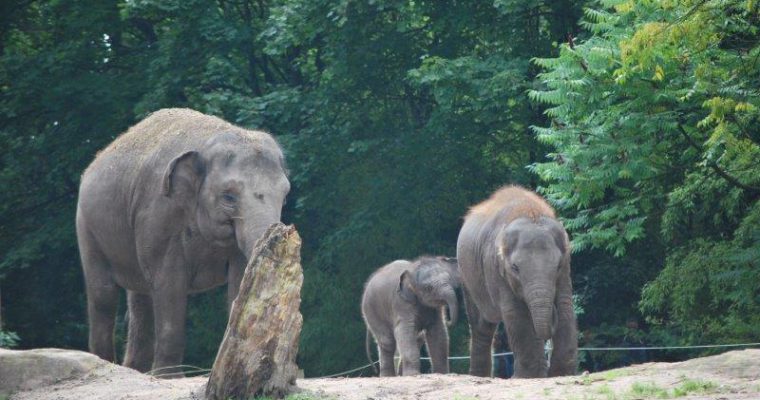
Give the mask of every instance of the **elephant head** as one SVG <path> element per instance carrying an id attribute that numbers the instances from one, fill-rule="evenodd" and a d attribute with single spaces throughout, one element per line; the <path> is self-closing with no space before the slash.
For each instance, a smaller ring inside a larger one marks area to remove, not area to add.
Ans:
<path id="1" fill-rule="evenodd" d="M 280 220 L 282 206 L 290 187 L 285 171 L 282 152 L 276 142 L 269 136 L 253 137 L 234 132 L 226 132 L 212 137 L 199 149 L 183 153 L 171 161 L 165 171 L 163 182 L 163 194 L 182 203 L 188 215 L 193 218 L 200 234 L 207 240 L 223 247 L 236 247 L 249 259 L 255 243 L 269 225 Z"/>
<path id="2" fill-rule="evenodd" d="M 419 302 L 425 306 L 435 308 L 446 306 L 449 311 L 449 318 L 446 325 L 453 326 L 458 318 L 458 305 L 456 291 L 461 285 L 461 280 L 457 266 L 456 259 L 441 257 L 426 257 L 418 260 L 414 263 L 412 269 L 401 274 L 399 281 L 399 293 L 404 300 L 411 302 Z"/>
<path id="3" fill-rule="evenodd" d="M 566 232 L 560 223 L 551 218 L 541 217 L 536 220 L 521 218 L 516 219 L 499 232 L 496 239 L 501 275 L 505 277 L 515 295 L 527 305 L 532 318 L 534 330 L 538 338 L 545 340 L 552 338 L 558 317 L 555 306 L 556 285 L 562 268 L 569 268 L 568 241 Z"/>

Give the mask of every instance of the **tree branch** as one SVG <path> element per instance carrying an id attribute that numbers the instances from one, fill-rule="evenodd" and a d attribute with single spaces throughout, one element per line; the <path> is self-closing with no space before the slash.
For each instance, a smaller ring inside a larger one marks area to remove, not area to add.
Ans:
<path id="1" fill-rule="evenodd" d="M 711 167 L 718 175 L 731 184 L 752 194 L 753 198 L 760 196 L 760 188 L 747 185 L 741 182 L 735 177 L 729 174 L 719 166 L 716 162 L 708 160 L 707 165 Z M 686 140 L 690 146 L 701 153 L 704 151 L 700 145 L 694 141 L 679 122 L 678 127 L 679 131 Z"/>

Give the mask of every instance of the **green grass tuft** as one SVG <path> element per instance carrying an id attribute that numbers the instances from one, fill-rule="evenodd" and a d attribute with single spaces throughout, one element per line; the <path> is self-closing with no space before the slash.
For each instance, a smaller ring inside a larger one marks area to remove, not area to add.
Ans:
<path id="1" fill-rule="evenodd" d="M 596 390 L 598 394 L 602 396 L 606 400 L 617 400 L 618 398 L 615 392 L 609 385 L 605 384 L 603 384 Z"/>
<path id="2" fill-rule="evenodd" d="M 707 393 L 716 391 L 718 387 L 715 383 L 708 381 L 687 379 L 677 387 L 673 391 L 673 397 L 682 397 L 690 394 L 699 393 Z"/>
<path id="3" fill-rule="evenodd" d="M 657 386 L 654 382 L 647 382 L 643 383 L 635 382 L 631 388 L 630 393 L 633 397 L 656 398 L 662 399 L 666 399 L 670 397 L 668 390 Z"/>
<path id="4" fill-rule="evenodd" d="M 632 372 L 628 371 L 630 370 L 623 369 L 615 369 L 607 371 L 598 374 L 604 380 L 613 380 L 617 378 L 631 375 Z M 597 374 L 593 374 L 593 375 L 597 375 Z"/>

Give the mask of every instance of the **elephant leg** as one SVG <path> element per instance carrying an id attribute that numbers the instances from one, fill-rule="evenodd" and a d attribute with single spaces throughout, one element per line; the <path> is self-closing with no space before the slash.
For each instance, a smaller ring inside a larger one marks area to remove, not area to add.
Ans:
<path id="1" fill-rule="evenodd" d="M 401 358 L 399 353 L 398 352 L 393 356 L 395 357 L 394 361 L 396 361 L 397 365 L 397 375 L 399 376 L 403 376 L 403 361 Z"/>
<path id="2" fill-rule="evenodd" d="M 470 330 L 470 364 L 469 373 L 474 376 L 491 377 L 492 367 L 492 343 L 497 324 L 484 320 L 480 312 L 466 290 L 464 290 L 465 306 L 468 318 Z"/>
<path id="3" fill-rule="evenodd" d="M 176 378 L 184 376 L 179 368 L 170 368 L 182 364 L 185 346 L 185 333 L 187 298 L 185 274 L 177 270 L 176 273 L 168 273 L 158 277 L 152 295 L 155 324 L 155 335 L 156 343 L 152 370 L 163 377 Z"/>
<path id="4" fill-rule="evenodd" d="M 425 331 L 425 340 L 427 349 L 431 359 L 433 373 L 438 373 L 445 374 L 449 373 L 449 363 L 448 359 L 449 353 L 449 339 L 447 330 L 443 320 L 436 320 L 436 322 Z"/>
<path id="5" fill-rule="evenodd" d="M 141 294 L 128 290 L 127 297 L 129 317 L 128 335 L 126 347 L 126 353 L 124 361 L 124 365 L 130 368 L 135 369 L 141 372 L 148 372 L 152 366 L 155 348 L 154 333 L 154 318 L 152 301 L 149 295 Z"/>
<path id="6" fill-rule="evenodd" d="M 390 377 L 395 376 L 394 356 L 396 351 L 396 343 L 393 337 L 387 338 L 385 337 L 377 341 L 378 343 L 378 352 L 380 359 L 380 368 L 379 375 L 382 377 Z"/>
<path id="7" fill-rule="evenodd" d="M 557 291 L 556 309 L 557 311 L 557 324 L 553 338 L 553 348 L 548 376 L 555 376 L 574 375 L 577 371 L 577 352 L 578 343 L 577 324 L 575 315 L 572 304 L 572 288 L 569 275 L 560 278 Z"/>
<path id="8" fill-rule="evenodd" d="M 419 333 L 414 328 L 414 323 L 398 324 L 394 329 L 394 334 L 398 347 L 401 358 L 400 374 L 404 376 L 417 375 L 420 373 L 420 356 Z"/>
<path id="9" fill-rule="evenodd" d="M 545 342 L 537 337 L 534 331 L 532 319 L 528 309 L 523 303 L 519 303 L 503 314 L 504 322 L 508 337 L 510 348 L 514 354 L 514 378 L 542 378 L 547 376 L 547 362 L 544 351 L 544 346 Z"/>
<path id="10" fill-rule="evenodd" d="M 119 297 L 119 290 L 110 273 L 110 267 L 102 254 L 93 248 L 90 241 L 80 236 L 79 245 L 85 279 L 89 328 L 89 351 L 102 359 L 112 362 L 116 361 L 114 341 L 114 329 Z"/>

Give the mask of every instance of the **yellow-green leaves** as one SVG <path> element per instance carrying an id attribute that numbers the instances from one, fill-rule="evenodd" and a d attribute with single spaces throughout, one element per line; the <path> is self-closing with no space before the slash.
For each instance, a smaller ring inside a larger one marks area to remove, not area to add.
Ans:
<path id="1" fill-rule="evenodd" d="M 760 75 L 744 54 L 760 54 L 758 49 L 729 50 L 726 46 L 752 44 L 744 37 L 758 34 L 750 16 L 744 14 L 744 1 L 610 1 L 603 2 L 605 9 L 587 10 L 584 25 L 594 34 L 588 40 L 562 47 L 558 58 L 533 61 L 545 69 L 539 76 L 545 88 L 529 92 L 529 97 L 537 103 L 550 106 L 545 112 L 554 122 L 548 127 L 534 128 L 539 140 L 554 147 L 564 162 L 551 161 L 537 164 L 532 169 L 549 183 L 544 192 L 573 213 L 594 210 L 575 230 L 574 239 L 586 246 L 605 248 L 619 254 L 625 251 L 628 242 L 644 235 L 636 221 L 656 211 L 660 198 L 679 187 L 678 178 L 663 180 L 661 176 L 682 176 L 684 170 L 708 175 L 729 166 L 715 164 L 755 152 L 742 146 L 757 148 L 760 139 L 750 133 L 760 120 L 757 84 Z M 745 182 L 726 173 L 717 175 L 736 185 Z M 613 49 L 603 54 L 597 49 Z"/>

